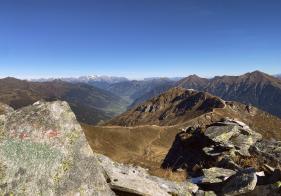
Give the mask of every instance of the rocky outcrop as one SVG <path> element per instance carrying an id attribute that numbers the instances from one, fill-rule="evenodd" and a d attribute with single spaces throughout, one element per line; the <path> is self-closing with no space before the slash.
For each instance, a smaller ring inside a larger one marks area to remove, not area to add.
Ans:
<path id="1" fill-rule="evenodd" d="M 186 169 L 190 177 L 189 181 L 198 185 L 201 190 L 196 194 L 200 195 L 209 194 L 209 191 L 212 191 L 219 195 L 239 195 L 257 190 L 254 189 L 263 189 L 264 194 L 267 189 L 274 190 L 278 194 L 278 189 L 271 186 L 281 181 L 281 170 L 273 168 L 278 166 L 280 162 L 280 141 L 263 140 L 261 134 L 254 131 L 248 126 L 242 122 L 227 118 L 225 118 L 220 121 L 204 127 L 189 127 L 185 129 L 177 135 L 173 144 L 162 165 L 163 168 L 171 168 L 175 170 L 181 168 Z M 256 170 L 260 171 L 262 170 L 265 172 L 256 172 Z"/>
<path id="2" fill-rule="evenodd" d="M 238 170 L 240 167 L 232 159 L 242 156 L 250 156 L 249 148 L 262 138 L 260 134 L 253 131 L 246 125 L 242 122 L 228 119 L 223 119 L 222 121 L 211 124 L 205 128 L 197 127 L 190 127 L 181 132 L 177 135 L 173 144 L 162 165 L 165 169 L 171 167 L 174 169 L 183 168 L 189 170 L 191 175 L 197 175 L 195 170 L 200 164 L 202 169 L 212 167 L 223 167 L 227 169 Z"/>
<path id="3" fill-rule="evenodd" d="M 88 195 L 114 195 L 106 182 L 103 171 L 91 149 L 87 142 L 82 130 L 68 104 L 64 102 L 57 101 L 52 103 L 38 102 L 30 106 L 0 116 L 0 195 L 75 195 L 79 194 Z"/>

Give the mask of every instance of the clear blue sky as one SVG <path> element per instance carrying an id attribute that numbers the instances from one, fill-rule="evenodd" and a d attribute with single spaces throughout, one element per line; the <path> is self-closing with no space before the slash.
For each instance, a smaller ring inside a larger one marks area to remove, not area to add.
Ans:
<path id="1" fill-rule="evenodd" d="M 0 0 L 0 77 L 9 76 L 28 78 L 89 75 L 94 74 L 125 76 L 132 78 L 137 78 L 155 76 L 183 76 L 195 73 L 203 76 L 224 75 L 222 74 L 234 75 L 258 69 L 272 74 L 281 72 L 281 0 L 275 0 L 75 0 Z"/>

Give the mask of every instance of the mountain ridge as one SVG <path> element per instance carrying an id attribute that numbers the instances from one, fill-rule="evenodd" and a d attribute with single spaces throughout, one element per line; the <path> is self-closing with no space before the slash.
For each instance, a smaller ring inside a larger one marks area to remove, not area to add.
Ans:
<path id="1" fill-rule="evenodd" d="M 125 101 L 121 98 L 111 93 L 87 84 L 82 83 L 78 83 L 74 84 L 65 82 L 60 80 L 55 80 L 51 82 L 31 82 L 24 80 L 19 80 L 11 77 L 7 77 L 9 78 L 0 79 L 0 101 L 11 106 L 16 109 L 25 106 L 29 105 L 39 100 L 44 99 L 48 101 L 59 100 L 68 101 L 72 109 L 73 109 L 79 120 L 79 121 L 84 122 L 91 124 L 95 124 L 102 120 L 109 120 L 113 116 L 125 110 L 124 105 Z"/>
<path id="2" fill-rule="evenodd" d="M 212 94 L 220 97 L 226 100 L 232 101 L 236 101 L 247 104 L 251 104 L 274 115 L 281 117 L 281 80 L 275 77 L 260 71 L 254 71 L 238 76 L 217 76 L 213 78 L 209 79 L 200 77 L 196 75 L 192 75 L 185 78 L 175 83 L 172 87 L 166 86 L 167 91 L 170 88 L 179 86 L 187 89 L 191 89 L 208 92 Z M 139 98 L 137 103 L 143 103 L 147 99 L 157 96 L 164 91 L 158 90 L 160 91 L 155 90 L 147 93 L 143 95 L 144 99 Z"/>

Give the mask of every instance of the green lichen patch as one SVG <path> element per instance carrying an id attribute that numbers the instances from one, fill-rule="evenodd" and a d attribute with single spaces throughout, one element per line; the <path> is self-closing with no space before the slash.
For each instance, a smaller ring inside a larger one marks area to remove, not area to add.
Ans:
<path id="1" fill-rule="evenodd" d="M 54 176 L 53 175 L 53 180 L 54 184 L 56 184 L 57 185 L 65 174 L 70 170 L 73 164 L 72 160 L 66 159 L 65 160 L 64 159 L 58 168 Z"/>
<path id="2" fill-rule="evenodd" d="M 80 134 L 76 132 L 72 132 L 68 134 L 67 133 L 67 138 L 70 144 L 74 144 L 76 141 L 80 136 Z"/>
<path id="3" fill-rule="evenodd" d="M 48 167 L 48 166 L 53 164 L 57 158 L 61 157 L 63 155 L 59 151 L 53 148 L 46 144 L 36 143 L 30 141 L 10 140 L 6 140 L 2 145 L 0 151 L 4 156 L 5 157 L 10 160 L 21 165 L 23 164 L 27 166 L 34 165 L 32 166 L 40 165 L 44 165 Z"/>

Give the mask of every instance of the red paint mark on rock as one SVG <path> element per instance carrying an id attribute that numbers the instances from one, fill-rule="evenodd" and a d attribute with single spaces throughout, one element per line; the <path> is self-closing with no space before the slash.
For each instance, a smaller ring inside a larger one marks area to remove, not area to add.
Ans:
<path id="1" fill-rule="evenodd" d="M 49 139 L 50 138 L 57 137 L 59 134 L 60 133 L 56 130 L 48 130 L 46 133 Z"/>
<path id="2" fill-rule="evenodd" d="M 22 132 L 21 134 L 20 132 L 19 138 L 23 140 L 24 139 L 28 137 L 28 134 L 26 132 Z"/>

